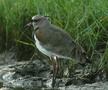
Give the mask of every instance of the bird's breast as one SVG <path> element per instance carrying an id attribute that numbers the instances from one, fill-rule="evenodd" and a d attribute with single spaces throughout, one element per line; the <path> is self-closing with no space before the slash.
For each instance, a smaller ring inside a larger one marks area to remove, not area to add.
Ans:
<path id="1" fill-rule="evenodd" d="M 52 52 L 48 51 L 42 46 L 40 41 L 38 39 L 34 33 L 35 44 L 38 50 L 44 54 L 50 57 L 52 56 Z"/>

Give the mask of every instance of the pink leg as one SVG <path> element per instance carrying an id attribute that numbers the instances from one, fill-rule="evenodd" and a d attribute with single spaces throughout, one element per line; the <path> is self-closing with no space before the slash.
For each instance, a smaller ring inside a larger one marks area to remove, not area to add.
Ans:
<path id="1" fill-rule="evenodd" d="M 53 68 L 53 75 L 52 86 L 54 89 L 56 82 L 56 77 L 58 72 L 58 68 L 57 57 L 55 57 L 57 56 L 53 57 L 53 62 L 52 60 Z"/>
<path id="2" fill-rule="evenodd" d="M 59 66 L 57 61 L 57 57 L 54 57 L 55 69 L 55 75 L 56 77 L 58 72 Z"/>

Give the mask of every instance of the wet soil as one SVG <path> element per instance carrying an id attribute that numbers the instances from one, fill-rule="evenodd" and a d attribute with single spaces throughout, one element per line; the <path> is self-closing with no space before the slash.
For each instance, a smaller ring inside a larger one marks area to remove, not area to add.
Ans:
<path id="1" fill-rule="evenodd" d="M 15 57 L 15 53 L 13 52 L 9 52 L 7 51 L 0 54 L 0 88 L 1 88 L 0 90 L 42 90 L 40 89 L 45 90 L 43 89 L 47 90 L 52 89 L 52 85 L 51 87 L 52 81 L 52 75 L 51 70 L 52 66 L 47 63 L 47 60 L 43 60 L 35 59 L 31 62 L 29 61 L 22 61 L 18 62 Z M 102 76 L 103 79 L 101 81 L 98 76 L 99 75 L 93 74 L 88 74 L 87 76 L 87 72 L 85 76 L 81 77 L 79 73 L 79 70 L 76 70 L 76 73 L 78 74 L 75 74 L 71 77 L 67 77 L 57 78 L 56 81 L 56 85 L 55 90 L 108 90 L 108 83 L 105 78 L 105 76 Z M 90 78 L 93 77 L 95 78 Z"/>

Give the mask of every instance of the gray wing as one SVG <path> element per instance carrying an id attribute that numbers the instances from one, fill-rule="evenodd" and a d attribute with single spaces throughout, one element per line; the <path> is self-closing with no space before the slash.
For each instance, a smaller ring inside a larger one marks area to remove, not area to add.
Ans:
<path id="1" fill-rule="evenodd" d="M 52 25 L 52 26 L 42 29 L 41 29 L 36 32 L 37 34 L 37 38 L 41 41 L 41 45 L 48 50 L 52 52 L 56 53 L 60 55 L 70 56 L 72 51 L 75 46 L 75 43 L 72 39 L 70 35 L 66 32 L 62 30 L 62 29 Z"/>

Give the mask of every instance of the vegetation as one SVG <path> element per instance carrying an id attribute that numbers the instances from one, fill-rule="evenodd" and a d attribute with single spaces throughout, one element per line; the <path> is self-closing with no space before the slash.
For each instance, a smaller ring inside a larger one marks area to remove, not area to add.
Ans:
<path id="1" fill-rule="evenodd" d="M 33 43 L 31 34 L 31 30 L 27 31 L 24 29 L 24 25 L 30 20 L 32 16 L 37 14 L 40 15 L 45 15 L 50 17 L 51 22 L 61 27 L 71 34 L 72 37 L 83 46 L 89 56 L 90 59 L 94 61 L 94 66 L 95 66 L 101 69 L 104 67 L 108 74 L 108 70 L 105 68 L 108 68 L 108 21 L 108 0 L 0 0 L 0 43 L 1 41 L 0 47 L 0 51 L 8 50 L 10 48 L 14 46 L 17 47 L 17 52 L 19 56 L 19 57 L 30 56 L 26 58 L 26 59 L 32 56 L 33 53 L 29 53 L 29 52 L 33 52 L 34 48 L 31 45 L 31 43 Z M 25 42 L 30 43 L 30 45 L 26 45 L 23 43 L 21 43 L 21 41 Z M 20 54 L 19 52 L 20 50 Z"/>

